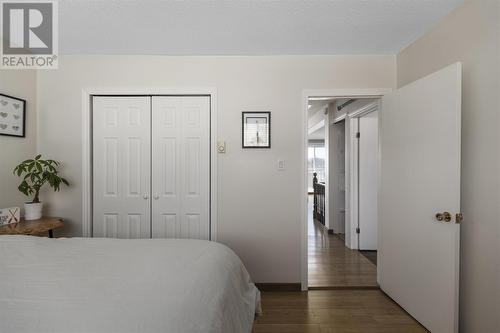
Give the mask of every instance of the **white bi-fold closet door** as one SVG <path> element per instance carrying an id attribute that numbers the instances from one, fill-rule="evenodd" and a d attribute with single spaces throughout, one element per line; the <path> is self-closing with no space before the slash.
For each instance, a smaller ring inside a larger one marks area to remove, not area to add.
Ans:
<path id="1" fill-rule="evenodd" d="M 152 100 L 152 191 L 153 195 L 152 208 L 152 236 L 159 238 L 188 238 L 209 239 L 210 219 L 209 198 L 210 190 L 210 99 L 206 96 L 154 96 Z"/>
<path id="2" fill-rule="evenodd" d="M 97 237 L 147 238 L 151 236 L 150 170 L 151 166 L 151 138 L 150 134 L 151 120 L 151 102 L 149 97 L 93 97 L 93 235 Z"/>
<path id="3" fill-rule="evenodd" d="M 187 238 L 210 239 L 210 100 L 208 96 L 141 96 L 133 97 L 95 96 L 93 102 L 93 237 L 142 238 Z"/>

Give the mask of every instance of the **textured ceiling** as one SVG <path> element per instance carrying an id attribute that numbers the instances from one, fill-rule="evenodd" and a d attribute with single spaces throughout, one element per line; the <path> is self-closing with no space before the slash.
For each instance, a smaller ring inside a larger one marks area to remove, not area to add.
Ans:
<path id="1" fill-rule="evenodd" d="M 60 0 L 59 4 L 60 16 L 59 24 L 60 52 L 64 54 L 158 54 L 181 55 L 256 55 L 297 54 L 394 54 L 420 36 L 442 17 L 461 4 L 463 0 L 299 0 L 292 1 L 262 0 L 244 1 L 240 0 L 222 1 L 174 0 Z"/>

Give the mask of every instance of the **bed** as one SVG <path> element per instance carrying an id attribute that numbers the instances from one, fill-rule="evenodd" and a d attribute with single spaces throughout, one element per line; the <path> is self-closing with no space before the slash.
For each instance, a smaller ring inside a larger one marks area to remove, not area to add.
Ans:
<path id="1" fill-rule="evenodd" d="M 197 240 L 165 239 L 151 239 L 129 240 L 98 238 L 66 238 L 52 239 L 27 236 L 0 236 L 0 332 L 139 332 L 198 333 L 222 332 L 234 333 L 251 331 L 255 314 L 260 312 L 260 295 L 239 258 L 231 249 L 219 243 Z"/>

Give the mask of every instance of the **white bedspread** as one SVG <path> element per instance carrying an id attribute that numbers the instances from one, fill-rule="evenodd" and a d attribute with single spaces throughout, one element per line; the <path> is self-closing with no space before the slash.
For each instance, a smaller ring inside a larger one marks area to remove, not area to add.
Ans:
<path id="1" fill-rule="evenodd" d="M 141 332 L 196 333 L 225 332 L 229 333 L 250 332 L 256 311 L 259 307 L 260 297 L 240 259 L 226 246 L 209 241 L 166 239 L 130 240 L 87 238 L 52 239 L 24 236 L 0 236 L 0 332 Z"/>

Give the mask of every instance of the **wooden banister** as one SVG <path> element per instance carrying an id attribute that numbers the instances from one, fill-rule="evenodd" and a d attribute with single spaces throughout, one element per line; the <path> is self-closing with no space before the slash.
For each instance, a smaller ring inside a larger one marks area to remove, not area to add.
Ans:
<path id="1" fill-rule="evenodd" d="M 313 188 L 314 192 L 313 201 L 313 218 L 317 220 L 324 225 L 325 225 L 325 183 L 319 183 L 317 178 L 317 174 L 315 171 L 313 174 Z"/>

